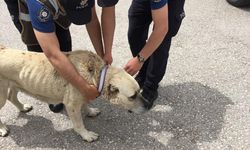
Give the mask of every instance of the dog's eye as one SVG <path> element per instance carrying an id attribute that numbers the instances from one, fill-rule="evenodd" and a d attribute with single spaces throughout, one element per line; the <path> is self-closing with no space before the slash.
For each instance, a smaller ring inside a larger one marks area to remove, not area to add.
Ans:
<path id="1" fill-rule="evenodd" d="M 132 99 L 135 99 L 137 97 L 137 93 L 136 93 L 128 98 Z"/>

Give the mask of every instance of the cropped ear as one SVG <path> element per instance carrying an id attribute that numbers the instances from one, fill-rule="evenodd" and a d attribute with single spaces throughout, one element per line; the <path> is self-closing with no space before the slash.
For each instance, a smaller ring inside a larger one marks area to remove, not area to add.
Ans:
<path id="1" fill-rule="evenodd" d="M 109 86 L 109 91 L 113 93 L 119 92 L 119 89 L 113 85 L 111 83 Z"/>
<path id="2" fill-rule="evenodd" d="M 87 63 L 87 69 L 89 73 L 90 73 L 92 77 L 92 81 L 95 86 L 97 86 L 97 82 L 96 82 L 94 77 L 97 73 L 97 69 L 96 71 L 95 66 L 96 65 L 94 59 L 90 56 L 92 55 L 89 55 L 89 59 Z"/>
<path id="3" fill-rule="evenodd" d="M 89 60 L 87 66 L 88 72 L 92 73 L 96 70 L 95 69 L 94 66 L 95 68 L 95 63 L 93 61 Z"/>

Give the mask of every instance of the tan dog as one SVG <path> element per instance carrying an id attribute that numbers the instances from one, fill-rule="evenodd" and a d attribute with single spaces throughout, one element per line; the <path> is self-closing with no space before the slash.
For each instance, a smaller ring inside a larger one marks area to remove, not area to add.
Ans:
<path id="1" fill-rule="evenodd" d="M 81 135 L 84 140 L 91 142 L 98 138 L 98 134 L 97 134 L 84 128 L 83 119 L 81 113 L 81 109 L 84 108 L 84 111 L 90 116 L 96 116 L 100 111 L 96 108 L 89 108 L 85 99 L 78 90 L 61 77 L 49 62 L 43 53 L 38 53 L 4 48 L 0 46 L 0 108 L 2 108 L 6 102 L 7 99 L 13 103 L 21 112 L 28 112 L 33 108 L 29 105 L 20 103 L 17 98 L 17 92 L 22 91 L 41 100 L 50 104 L 54 104 L 63 103 L 72 122 L 76 132 Z M 126 109 L 139 114 L 145 110 L 142 102 L 138 94 L 139 90 L 139 86 L 133 78 L 122 69 L 120 69 L 110 66 L 107 71 L 106 78 L 103 89 L 101 94 L 113 104 L 119 105 Z M 81 75 L 91 84 L 97 85 L 99 81 L 100 71 L 105 64 L 100 57 L 93 53 L 88 51 L 74 51 L 65 54 L 74 65 Z M 0 136 L 6 136 L 9 130 L 0 122 Z"/>

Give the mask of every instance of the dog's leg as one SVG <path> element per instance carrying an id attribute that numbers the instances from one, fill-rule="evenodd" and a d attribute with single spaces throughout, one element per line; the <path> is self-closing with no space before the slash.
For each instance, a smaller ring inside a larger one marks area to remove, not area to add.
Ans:
<path id="1" fill-rule="evenodd" d="M 71 103 L 67 104 L 65 104 L 66 109 L 69 116 L 73 124 L 74 128 L 75 131 L 79 134 L 80 134 L 83 139 L 89 142 L 91 142 L 97 139 L 98 138 L 98 134 L 95 133 L 91 131 L 88 131 L 85 127 L 83 123 L 82 114 L 81 116 L 81 111 L 82 105 L 78 105 L 80 104 L 78 103 L 73 104 L 71 100 Z"/>
<path id="2" fill-rule="evenodd" d="M 13 88 L 10 88 L 8 93 L 9 97 L 8 95 L 8 100 L 17 107 L 20 111 L 25 113 L 30 111 L 32 110 L 32 106 L 28 104 L 22 104 L 17 98 L 17 93 L 18 93 L 16 89 L 17 88 L 11 87 Z"/>
<path id="3" fill-rule="evenodd" d="M 8 87 L 8 83 L 2 80 L 2 82 L 0 79 L 0 109 L 5 105 L 7 98 Z M 6 126 L 1 122 L 1 119 L 0 121 L 0 136 L 7 136 L 9 131 L 8 130 Z"/>
<path id="4" fill-rule="evenodd" d="M 1 119 L 0 122 L 0 136 L 2 136 L 3 137 L 8 135 L 9 131 L 7 127 L 1 122 Z"/>
<path id="5" fill-rule="evenodd" d="M 84 107 L 85 112 L 88 117 L 94 117 L 100 114 L 100 110 L 97 108 L 92 108 L 87 105 Z"/>

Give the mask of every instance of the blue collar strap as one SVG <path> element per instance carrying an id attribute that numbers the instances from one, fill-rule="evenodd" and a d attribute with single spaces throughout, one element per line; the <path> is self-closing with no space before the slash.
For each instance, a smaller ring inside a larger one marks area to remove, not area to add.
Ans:
<path id="1" fill-rule="evenodd" d="M 101 93 L 103 89 L 106 76 L 107 72 L 109 66 L 107 65 L 106 65 L 102 68 L 99 80 L 98 91 L 100 93 Z"/>

